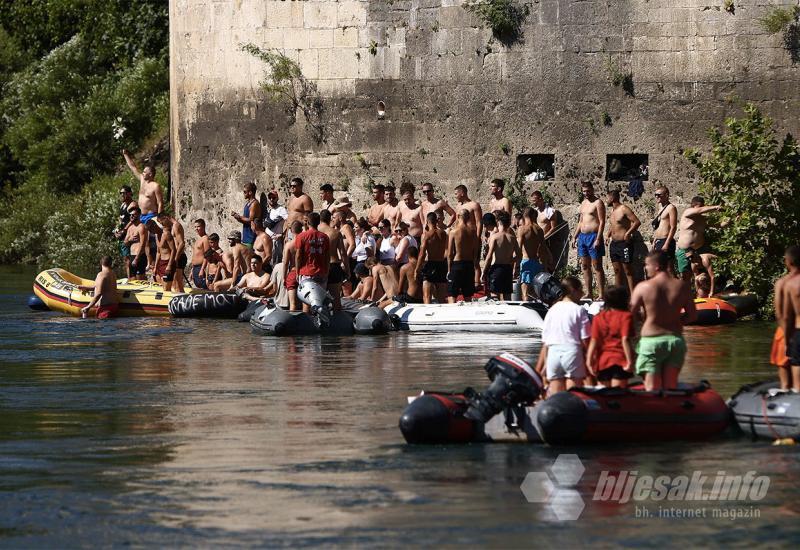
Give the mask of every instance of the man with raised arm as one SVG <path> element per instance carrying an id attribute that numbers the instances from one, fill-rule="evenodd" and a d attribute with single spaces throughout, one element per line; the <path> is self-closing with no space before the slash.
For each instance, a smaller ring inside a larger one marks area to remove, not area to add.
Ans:
<path id="1" fill-rule="evenodd" d="M 154 180 L 155 175 L 155 171 L 151 166 L 147 166 L 140 172 L 127 150 L 123 150 L 123 155 L 130 170 L 139 181 L 140 185 L 137 203 L 141 211 L 141 222 L 145 224 L 163 210 L 164 203 L 162 191 L 159 183 Z"/>
<path id="2" fill-rule="evenodd" d="M 573 245 L 577 247 L 577 255 L 581 262 L 584 286 L 586 293 L 586 298 L 592 298 L 592 270 L 596 276 L 598 291 L 598 297 L 602 299 L 605 289 L 605 276 L 602 263 L 602 259 L 605 253 L 603 229 L 605 225 L 606 215 L 605 205 L 602 200 L 595 195 L 592 183 L 587 181 L 582 183 L 582 191 L 584 198 L 581 204 L 579 223 L 573 239 Z"/>
<path id="3" fill-rule="evenodd" d="M 504 196 L 504 190 L 505 184 L 504 180 L 497 178 L 490 181 L 490 193 L 492 197 L 489 204 L 489 211 L 493 213 L 497 211 L 506 211 L 511 216 L 513 215 L 512 206 L 509 199 Z"/>
<path id="4" fill-rule="evenodd" d="M 645 389 L 649 391 L 676 389 L 678 385 L 678 378 L 686 353 L 686 345 L 682 333 L 684 324 L 694 321 L 697 315 L 690 285 L 684 281 L 676 279 L 669 274 L 668 269 L 671 260 L 663 249 L 649 253 L 645 261 L 645 269 L 649 279 L 638 284 L 634 290 L 631 300 L 631 308 L 634 318 L 643 319 L 640 342 L 637 347 L 636 372 L 644 377 Z"/>
<path id="5" fill-rule="evenodd" d="M 705 206 L 705 200 L 700 196 L 696 196 L 691 199 L 690 207 L 686 208 L 681 216 L 679 236 L 677 242 L 676 256 L 677 262 L 677 272 L 684 280 L 689 281 L 692 277 L 691 254 L 701 255 L 711 252 L 706 244 L 705 235 L 708 223 L 706 214 L 720 210 L 722 206 Z"/>
<path id="6" fill-rule="evenodd" d="M 610 208 L 608 239 L 609 245 L 610 258 L 614 270 L 616 286 L 627 286 L 629 293 L 633 291 L 635 284 L 632 266 L 633 258 L 633 243 L 632 238 L 635 231 L 640 227 L 641 223 L 639 219 L 627 205 L 621 203 L 619 190 L 612 190 L 607 193 L 607 203 Z"/>
<path id="7" fill-rule="evenodd" d="M 87 316 L 92 307 L 97 306 L 96 318 L 100 319 L 107 319 L 116 316 L 118 311 L 118 300 L 115 274 L 112 268 L 112 259 L 109 255 L 101 258 L 101 268 L 95 280 L 94 286 L 79 286 L 79 289 L 85 292 L 93 292 L 93 297 L 89 304 L 81 309 L 82 316 Z"/>

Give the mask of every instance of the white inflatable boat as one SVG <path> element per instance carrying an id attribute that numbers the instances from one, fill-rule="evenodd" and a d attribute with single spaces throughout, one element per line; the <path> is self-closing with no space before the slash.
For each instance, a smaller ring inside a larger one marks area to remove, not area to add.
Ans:
<path id="1" fill-rule="evenodd" d="M 394 302 L 384 308 L 387 313 L 398 317 L 401 330 L 417 331 L 448 332 L 454 331 L 471 332 L 522 333 L 540 331 L 542 327 L 546 306 L 537 302 L 514 302 L 480 301 L 478 302 L 462 302 L 454 304 L 405 304 Z"/>

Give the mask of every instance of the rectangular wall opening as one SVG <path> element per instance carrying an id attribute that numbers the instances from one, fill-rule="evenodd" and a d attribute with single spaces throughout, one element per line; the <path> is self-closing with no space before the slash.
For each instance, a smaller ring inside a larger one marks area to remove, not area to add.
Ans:
<path id="1" fill-rule="evenodd" d="M 606 156 L 606 180 L 611 181 L 629 181 L 637 178 L 643 180 L 647 180 L 649 171 L 649 162 L 647 154 L 610 154 Z"/>
<path id="2" fill-rule="evenodd" d="M 555 159 L 555 155 L 551 154 L 522 154 L 517 156 L 517 177 L 522 177 L 527 181 L 542 181 L 553 180 L 555 177 L 554 163 Z"/>

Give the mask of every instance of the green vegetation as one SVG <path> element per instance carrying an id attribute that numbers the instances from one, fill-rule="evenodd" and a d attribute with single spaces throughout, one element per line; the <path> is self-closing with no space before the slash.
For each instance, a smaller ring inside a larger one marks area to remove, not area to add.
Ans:
<path id="1" fill-rule="evenodd" d="M 800 6 L 787 7 L 785 8 L 775 6 L 770 8 L 766 14 L 758 20 L 761 26 L 768 34 L 776 34 L 785 31 L 800 18 Z"/>
<path id="2" fill-rule="evenodd" d="M 606 61 L 606 69 L 609 80 L 614 87 L 621 87 L 626 94 L 632 97 L 635 95 L 633 76 L 632 72 L 622 70 L 618 63 L 609 55 Z"/>
<path id="3" fill-rule="evenodd" d="M 788 245 L 797 243 L 800 227 L 800 149 L 791 134 L 778 141 L 770 118 L 763 115 L 752 103 L 744 106 L 745 117 L 726 119 L 724 133 L 715 128 L 710 131 L 712 151 L 705 155 L 691 149 L 683 154 L 698 168 L 701 180 L 700 191 L 705 196 L 707 204 L 721 204 L 723 208 L 718 218 L 708 230 L 713 249 L 719 256 L 715 268 L 747 290 L 754 292 L 768 304 L 774 280 L 784 272 L 782 254 Z"/>
<path id="4" fill-rule="evenodd" d="M 372 40 L 371 39 L 370 44 L 368 50 L 370 54 L 370 55 L 375 56 L 377 55 L 377 51 L 378 45 L 376 41 Z"/>
<path id="5" fill-rule="evenodd" d="M 521 212 L 530 205 L 529 193 L 527 189 L 525 180 L 523 175 L 519 174 L 514 179 L 507 182 L 505 188 L 505 195 L 509 200 L 512 206 L 514 213 Z"/>
<path id="6" fill-rule="evenodd" d="M 168 10 L 165 2 L 157 0 L 13 0 L 0 3 L 0 186 L 0 262 L 37 261 L 84 269 L 96 264 L 98 254 L 116 245 L 110 236 L 117 213 L 117 190 L 112 175 L 121 162 L 121 149 L 138 150 L 145 142 L 156 142 L 168 129 Z M 100 213 L 101 205 L 112 205 L 111 211 Z"/>
<path id="7" fill-rule="evenodd" d="M 296 122 L 296 114 L 298 109 L 302 112 L 314 138 L 319 144 L 324 138 L 324 127 L 322 121 L 323 103 L 315 84 L 305 78 L 298 64 L 279 51 L 271 49 L 264 50 L 251 43 L 240 45 L 242 50 L 263 61 L 268 67 L 268 71 L 261 85 L 264 92 L 274 101 L 286 101 L 286 112 L 292 122 Z"/>
<path id="8" fill-rule="evenodd" d="M 479 17 L 492 31 L 493 37 L 508 47 L 522 38 L 522 27 L 529 13 L 529 7 L 520 5 L 514 0 L 484 0 L 467 4 L 465 8 Z"/>

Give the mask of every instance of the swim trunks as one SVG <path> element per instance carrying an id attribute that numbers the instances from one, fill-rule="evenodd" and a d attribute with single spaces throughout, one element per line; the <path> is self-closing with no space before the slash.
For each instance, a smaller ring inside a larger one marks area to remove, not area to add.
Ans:
<path id="1" fill-rule="evenodd" d="M 125 245 L 123 241 L 120 241 L 119 246 L 120 253 L 123 258 L 124 258 L 131 255 L 130 248 L 130 247 Z"/>
<path id="2" fill-rule="evenodd" d="M 169 260 L 159 260 L 156 265 L 155 275 L 163 278 L 168 275 L 168 270 Z M 171 276 L 170 279 L 171 281 Z"/>
<path id="3" fill-rule="evenodd" d="M 443 283 L 447 283 L 447 269 L 448 271 L 447 261 L 443 260 L 437 261 L 426 261 L 426 262 L 422 269 L 422 280 L 425 281 L 436 284 Z"/>
<path id="4" fill-rule="evenodd" d="M 422 303 L 422 299 L 411 296 L 406 293 L 403 293 L 392 297 L 392 299 L 397 302 L 404 303 L 412 303 L 410 304 L 418 303 Z"/>
<path id="5" fill-rule="evenodd" d="M 115 304 L 102 305 L 97 307 L 97 319 L 106 319 L 117 316 L 119 305 L 115 303 Z"/>
<path id="6" fill-rule="evenodd" d="M 297 272 L 293 269 L 288 272 L 287 273 L 284 281 L 284 285 L 287 290 L 296 290 L 298 287 Z"/>
<path id="7" fill-rule="evenodd" d="M 145 275 L 148 265 L 147 258 L 145 254 L 141 254 L 138 258 L 138 262 L 135 255 L 131 256 L 131 266 L 130 270 L 131 276 Z"/>
<path id="8" fill-rule="evenodd" d="M 187 257 L 185 253 L 181 253 L 178 257 L 176 261 L 176 265 L 178 269 L 183 269 L 187 266 L 188 262 L 188 261 Z"/>
<path id="9" fill-rule="evenodd" d="M 597 381 L 609 381 L 613 379 L 622 380 L 626 380 L 632 377 L 633 373 L 626 371 L 621 365 L 613 365 L 597 372 Z"/>
<path id="10" fill-rule="evenodd" d="M 778 326 L 775 331 L 770 354 L 770 363 L 775 366 L 780 367 L 786 367 L 789 363 L 789 358 L 786 354 L 787 349 L 786 345 L 784 332 L 780 326 Z"/>
<path id="11" fill-rule="evenodd" d="M 575 379 L 581 379 L 586 377 L 586 372 L 584 361 L 583 349 L 581 345 L 571 344 L 558 344 L 548 346 L 547 350 L 546 369 L 546 375 L 548 380 L 558 380 L 566 378 Z"/>
<path id="12" fill-rule="evenodd" d="M 467 298 L 473 297 L 475 290 L 474 279 L 475 277 L 473 261 L 453 261 L 449 275 L 448 290 L 448 295 L 454 297 L 461 295 Z"/>
<path id="13" fill-rule="evenodd" d="M 698 249 L 690 248 L 685 249 L 681 248 L 677 248 L 675 252 L 677 267 L 677 273 L 691 272 L 691 261 L 688 255 L 690 251 L 693 255 L 697 255 L 709 252 L 709 248 L 704 245 Z"/>
<path id="14" fill-rule="evenodd" d="M 519 282 L 525 284 L 533 284 L 533 279 L 538 273 L 543 271 L 544 267 L 537 260 L 528 258 L 530 259 L 522 259 L 520 267 Z"/>
<path id="15" fill-rule="evenodd" d="M 328 285 L 339 284 L 343 283 L 346 277 L 344 271 L 339 262 L 331 262 L 329 268 L 327 283 Z"/>
<path id="16" fill-rule="evenodd" d="M 152 212 L 147 214 L 143 213 L 141 215 L 140 220 L 142 224 L 147 224 L 147 222 L 156 217 L 158 213 L 154 213 Z"/>
<path id="17" fill-rule="evenodd" d="M 206 280 L 200 276 L 200 271 L 203 265 L 192 265 L 192 282 L 194 287 L 197 288 L 208 289 L 208 286 Z"/>
<path id="18" fill-rule="evenodd" d="M 599 245 L 596 249 L 593 245 L 598 236 L 597 232 L 593 232 L 591 233 L 579 233 L 577 243 L 577 253 L 578 257 L 584 257 L 589 256 L 592 260 L 596 260 L 601 257 L 604 256 L 605 252 L 604 244 L 601 236 Z"/>
<path id="19" fill-rule="evenodd" d="M 787 348 L 787 354 L 789 358 L 789 364 L 792 366 L 800 366 L 800 330 L 795 330 L 790 340 L 789 344 Z"/>
<path id="20" fill-rule="evenodd" d="M 669 258 L 674 258 L 676 251 L 676 244 L 674 238 L 670 244 L 668 248 L 665 252 Z M 655 251 L 662 250 L 665 243 L 667 239 L 655 239 L 654 241 L 652 250 Z"/>
<path id="21" fill-rule="evenodd" d="M 670 334 L 654 336 L 642 336 L 637 346 L 636 374 L 658 373 L 665 367 L 681 368 L 683 364 L 687 350 L 685 341 L 683 337 Z"/>
<path id="22" fill-rule="evenodd" d="M 622 241 L 612 240 L 610 244 L 609 251 L 610 259 L 612 263 L 621 263 L 628 264 L 632 262 L 632 247 L 630 241 Z"/>
<path id="23" fill-rule="evenodd" d="M 491 293 L 510 294 L 513 292 L 513 269 L 511 264 L 494 264 L 489 268 L 488 277 L 488 288 Z"/>

